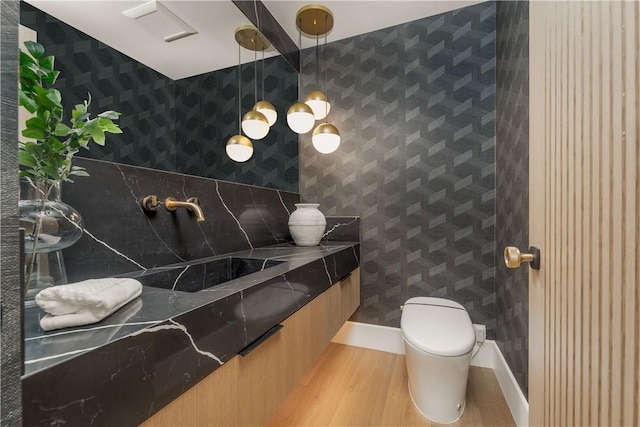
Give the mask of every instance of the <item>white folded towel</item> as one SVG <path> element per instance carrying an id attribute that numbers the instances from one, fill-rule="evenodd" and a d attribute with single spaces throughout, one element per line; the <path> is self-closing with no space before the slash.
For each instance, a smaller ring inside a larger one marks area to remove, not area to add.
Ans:
<path id="1" fill-rule="evenodd" d="M 48 313 L 40 319 L 40 326 L 44 331 L 94 323 L 105 318 L 141 294 L 142 286 L 139 281 L 132 279 L 106 278 L 102 279 L 93 279 L 66 285 L 55 286 L 42 290 L 36 295 L 35 300 L 38 306 Z"/>

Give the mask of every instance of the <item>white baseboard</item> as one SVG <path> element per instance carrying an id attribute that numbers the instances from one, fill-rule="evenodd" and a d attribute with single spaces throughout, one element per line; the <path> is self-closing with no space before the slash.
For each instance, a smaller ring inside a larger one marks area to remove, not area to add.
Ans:
<path id="1" fill-rule="evenodd" d="M 528 426 L 528 418 L 529 408 L 528 403 L 499 348 L 496 342 L 488 339 L 480 348 L 472 360 L 471 366 L 474 366 L 493 369 L 507 403 L 517 426 L 522 427 Z M 399 354 L 404 354 L 404 348 L 401 330 L 397 328 L 347 321 L 332 340 L 331 342 Z"/>
<path id="2" fill-rule="evenodd" d="M 391 327 L 347 321 L 333 338 L 332 342 L 398 354 L 404 354 L 404 348 L 402 336 L 400 329 Z"/>

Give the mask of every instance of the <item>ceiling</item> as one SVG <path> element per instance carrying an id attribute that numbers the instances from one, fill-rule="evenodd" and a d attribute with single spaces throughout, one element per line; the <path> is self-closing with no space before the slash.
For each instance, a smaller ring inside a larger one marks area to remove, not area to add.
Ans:
<path id="1" fill-rule="evenodd" d="M 251 23 L 230 0 L 172 0 L 162 1 L 163 5 L 198 32 L 197 34 L 168 43 L 159 35 L 154 34 L 137 20 L 124 16 L 122 12 L 148 2 L 148 0 L 24 0 L 34 6 L 174 80 L 236 65 L 238 60 L 238 47 L 234 39 L 235 28 Z M 477 3 L 477 0 L 419 1 L 388 0 L 384 1 L 355 1 L 336 0 L 321 2 L 334 12 L 335 25 L 328 37 L 329 42 L 414 20 Z M 306 0 L 263 0 L 266 6 L 296 43 L 298 39 L 295 18 L 297 10 L 310 2 Z M 253 60 L 253 53 L 243 49 L 242 63 Z M 308 39 L 303 36 L 303 47 L 315 46 L 315 39 Z M 271 48 L 264 56 L 269 57 L 278 53 Z"/>
<path id="2" fill-rule="evenodd" d="M 339 40 L 404 23 L 482 2 L 477 0 L 408 0 L 369 0 L 365 1 L 339 0 L 319 2 L 324 6 L 328 7 L 334 15 L 334 27 L 327 37 L 329 42 Z M 306 0 L 262 0 L 266 6 L 297 45 L 298 37 L 298 31 L 296 27 L 296 13 L 302 6 L 315 2 Z M 315 46 L 315 38 L 311 39 L 302 35 L 302 48 Z"/>

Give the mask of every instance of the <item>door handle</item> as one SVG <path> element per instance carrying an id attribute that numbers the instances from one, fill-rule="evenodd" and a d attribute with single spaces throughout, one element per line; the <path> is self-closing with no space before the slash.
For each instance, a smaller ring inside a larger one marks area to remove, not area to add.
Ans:
<path id="1" fill-rule="evenodd" d="M 536 270 L 540 270 L 540 250 L 536 247 L 533 246 L 529 247 L 529 253 L 521 253 L 519 249 L 513 246 L 509 246 L 504 248 L 504 257 L 505 265 L 509 268 L 517 268 L 523 263 L 528 262 L 531 268 Z"/>

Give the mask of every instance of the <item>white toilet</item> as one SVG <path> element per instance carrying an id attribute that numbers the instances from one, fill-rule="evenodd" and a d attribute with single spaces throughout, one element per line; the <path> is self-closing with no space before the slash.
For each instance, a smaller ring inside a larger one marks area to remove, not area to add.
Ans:
<path id="1" fill-rule="evenodd" d="M 426 418 L 438 423 L 451 423 L 456 421 L 464 412 L 468 373 L 475 341 L 475 331 L 468 313 L 462 305 L 448 299 L 425 297 L 416 297 L 408 300 L 404 305 L 401 320 L 401 325 L 407 364 L 409 392 L 416 407 Z"/>

